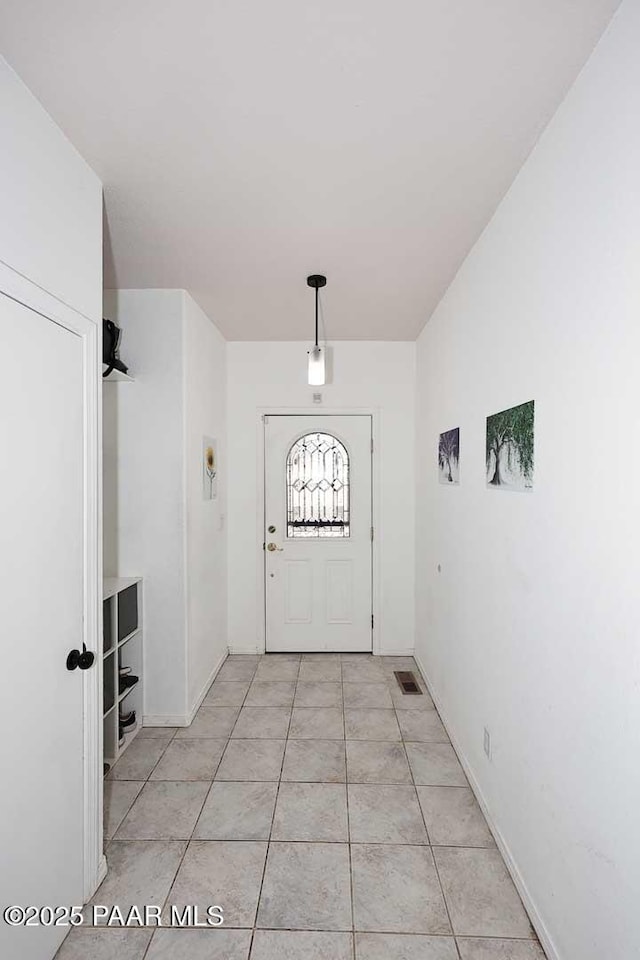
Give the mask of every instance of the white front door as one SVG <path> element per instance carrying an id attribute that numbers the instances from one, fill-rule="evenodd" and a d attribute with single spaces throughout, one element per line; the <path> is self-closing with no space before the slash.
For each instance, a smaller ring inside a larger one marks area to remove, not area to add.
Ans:
<path id="1" fill-rule="evenodd" d="M 305 651 L 329 652 L 342 651 L 363 652 L 372 650 L 372 417 L 365 415 L 265 416 L 265 546 L 266 652 Z"/>
<path id="2" fill-rule="evenodd" d="M 0 628 L 2 632 L 2 668 L 0 672 L 0 715 L 2 719 L 2 786 L 0 790 L 0 905 L 26 907 L 82 905 L 84 888 L 83 871 L 84 795 L 83 772 L 83 673 L 66 669 L 68 651 L 82 648 L 83 629 L 84 521 L 83 343 L 82 338 L 0 293 L 0 339 L 4 369 L 0 381 Z M 50 960 L 69 927 L 47 925 L 46 915 L 42 925 L 13 928 L 0 920 L 0 956 L 26 960 Z"/>

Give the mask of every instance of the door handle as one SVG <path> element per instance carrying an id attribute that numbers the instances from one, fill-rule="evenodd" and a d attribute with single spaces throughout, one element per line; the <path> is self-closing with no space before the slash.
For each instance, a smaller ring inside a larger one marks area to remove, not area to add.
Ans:
<path id="1" fill-rule="evenodd" d="M 267 550 L 270 552 L 283 552 L 284 548 L 280 548 L 273 542 L 271 542 L 267 544 Z"/>
<path id="2" fill-rule="evenodd" d="M 67 657 L 66 666 L 69 671 L 73 671 L 77 668 L 84 670 L 89 669 L 93 664 L 95 659 L 95 655 L 92 651 L 87 651 L 85 642 L 81 653 L 78 649 L 71 650 Z"/>

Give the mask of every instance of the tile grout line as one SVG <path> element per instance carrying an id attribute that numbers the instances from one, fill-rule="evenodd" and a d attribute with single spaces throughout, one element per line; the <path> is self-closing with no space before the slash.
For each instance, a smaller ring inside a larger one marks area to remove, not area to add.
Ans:
<path id="1" fill-rule="evenodd" d="M 142 781 L 142 785 L 116 826 L 111 837 L 105 838 L 103 833 L 103 854 L 105 857 L 108 848 L 115 838 L 115 836 L 129 814 L 138 798 L 142 792 L 147 781 Z M 109 781 L 115 783 L 139 782 L 141 781 Z M 104 810 L 104 799 L 103 801 L 103 812 Z M 103 813 L 103 821 L 104 819 L 104 811 Z"/>
<path id="2" fill-rule="evenodd" d="M 345 715 L 346 709 L 344 697 L 344 676 L 342 668 L 342 661 L 340 661 L 341 688 L 342 698 L 343 727 L 345 750 L 345 792 L 346 800 L 347 822 L 350 894 L 351 904 L 352 932 L 352 941 L 351 950 L 353 960 L 356 960 L 356 933 L 355 926 L 356 922 L 355 911 L 354 882 L 351 830 L 351 823 L 349 803 L 349 786 L 347 768 L 347 759 L 346 720 Z"/>
<path id="3" fill-rule="evenodd" d="M 216 774 L 230 741 L 230 732 L 226 739 L 226 745 L 221 754 L 216 766 L 208 791 L 207 791 L 197 816 L 196 816 L 190 836 L 186 841 L 185 848 L 178 864 L 171 883 L 161 906 L 161 917 L 168 904 L 168 902 L 175 887 L 179 872 L 183 865 L 186 856 L 189 849 L 196 829 L 206 802 L 212 789 Z M 146 948 L 141 958 L 143 960 L 147 957 L 155 937 L 156 930 L 161 928 L 156 928 L 153 931 Z M 169 742 L 172 742 L 178 733 L 177 728 L 172 738 Z M 165 747 L 160 759 L 164 756 L 166 749 Z M 198 739 L 218 739 L 216 738 L 195 738 Z M 150 774 L 155 770 L 155 765 Z M 212 686 L 215 681 L 215 677 L 211 685 Z M 153 843 L 158 841 L 149 841 Z M 240 711 L 238 709 L 238 717 Z M 209 691 L 207 690 L 207 695 Z"/>
<path id="4" fill-rule="evenodd" d="M 209 788 L 194 824 L 188 844 L 189 845 L 193 839 L 202 815 L 205 806 L 213 789 L 213 786 L 216 781 L 215 778 L 229 744 L 231 741 L 231 735 L 240 716 L 241 711 L 249 691 L 251 684 L 251 680 L 244 697 L 238 709 L 236 720 L 226 740 L 226 744 L 219 757 L 214 769 Z M 210 687 L 211 688 L 215 682 L 215 678 Z M 207 689 L 207 694 L 210 692 Z"/>
<path id="5" fill-rule="evenodd" d="M 149 778 L 151 774 L 156 767 L 171 742 L 175 736 L 175 729 L 173 734 L 168 740 L 158 759 L 150 771 L 145 779 L 141 788 L 126 814 L 121 820 L 118 826 L 114 832 L 114 836 L 110 840 L 109 844 L 105 845 L 104 852 L 105 858 L 107 854 L 107 850 L 111 845 L 114 841 L 115 835 L 118 831 L 124 822 L 124 821 L 130 812 L 133 806 L 142 793 L 146 784 L 149 782 Z M 142 960 L 146 957 L 151 944 L 154 935 L 152 931 L 151 936 L 142 956 Z M 113 769 L 115 769 L 116 764 Z M 164 908 L 164 903 L 162 908 Z M 186 852 L 186 846 L 185 849 Z"/>
<path id="6" fill-rule="evenodd" d="M 465 850 L 490 851 L 495 848 L 469 845 L 437 844 L 421 843 L 402 841 L 383 841 L 353 840 L 353 845 L 363 845 L 385 847 L 398 845 L 423 849 L 432 846 L 433 850 L 448 849 L 454 851 Z M 144 844 L 161 842 L 170 843 L 189 842 L 182 838 L 163 839 L 149 838 L 134 839 L 122 838 L 112 841 L 116 845 L 134 842 Z M 329 844 L 343 846 L 350 841 L 325 839 L 315 840 L 289 840 L 273 838 L 275 843 L 280 842 L 294 844 Z M 255 840 L 219 838 L 192 838 L 204 842 L 244 843 L 251 842 L 267 842 L 263 840 Z M 321 781 L 282 781 L 300 786 L 316 785 L 343 786 L 345 782 Z M 355 786 L 366 786 L 370 787 L 387 786 L 412 787 L 407 783 L 364 783 L 359 781 L 349 784 Z M 257 781 L 235 780 L 233 781 L 214 781 L 223 784 L 235 783 L 252 784 L 256 783 L 274 784 L 279 781 Z M 511 939 L 529 939 L 527 938 L 515 937 Z"/>
<path id="7" fill-rule="evenodd" d="M 252 927 L 249 947 L 248 960 L 251 956 L 257 929 L 258 916 L 260 908 L 270 849 L 271 849 L 271 838 L 273 831 L 282 776 L 289 737 L 289 733 L 293 716 L 293 705 L 299 679 L 300 666 L 298 666 L 298 672 L 295 680 L 294 693 L 284 745 L 280 768 L 280 773 L 277 781 L 276 792 L 273 809 L 264 862 L 257 900 L 253 926 Z M 300 658 L 299 664 L 302 662 Z"/>
<path id="8" fill-rule="evenodd" d="M 461 960 L 461 954 L 457 941 L 447 900 L 440 875 L 430 836 L 418 792 L 413 769 L 411 765 L 403 736 L 402 742 L 403 748 L 409 768 L 416 798 L 425 829 L 436 876 L 441 893 L 443 902 L 448 920 L 455 949 L 459 959 Z M 394 702 L 394 708 L 396 712 L 396 719 L 400 727 L 399 719 L 397 716 L 397 707 Z"/>
<path id="9" fill-rule="evenodd" d="M 156 768 L 169 746 L 175 737 L 177 732 L 177 727 L 168 739 L 158 759 L 142 782 L 143 785 L 124 815 L 121 819 L 114 831 L 113 835 L 109 840 L 105 845 L 103 837 L 103 854 L 106 858 L 108 849 L 114 841 L 117 833 L 143 792 L 146 785 L 149 783 L 151 775 Z M 139 780 L 131 781 L 119 781 L 113 778 L 111 782 L 140 782 Z M 163 738 L 141 738 L 141 740 L 148 739 L 165 739 Z M 112 770 L 117 766 L 117 761 Z"/>
<path id="10" fill-rule="evenodd" d="M 178 875 L 182 867 L 191 843 L 192 838 L 195 831 L 203 810 L 204 804 L 210 793 L 215 779 L 215 774 L 217 771 L 230 741 L 231 730 L 227 739 L 227 744 L 221 754 L 219 759 L 208 791 L 207 791 L 205 799 L 196 818 L 192 829 L 190 838 L 186 841 L 185 848 L 170 885 L 161 907 L 161 917 L 168 904 L 168 902 L 175 887 Z M 156 930 L 154 930 L 141 960 L 145 960 L 148 954 L 155 937 Z M 177 729 L 174 736 L 174 739 L 177 734 Z"/>

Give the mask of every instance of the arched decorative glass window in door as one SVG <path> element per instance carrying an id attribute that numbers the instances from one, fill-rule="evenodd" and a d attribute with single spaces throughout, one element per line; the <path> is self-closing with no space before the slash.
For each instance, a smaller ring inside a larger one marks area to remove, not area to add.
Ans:
<path id="1" fill-rule="evenodd" d="M 329 434 L 315 432 L 303 436 L 293 444 L 288 453 L 286 467 L 287 497 L 287 535 L 291 538 L 345 538 L 350 536 L 350 505 L 349 456 L 345 447 L 337 438 Z"/>

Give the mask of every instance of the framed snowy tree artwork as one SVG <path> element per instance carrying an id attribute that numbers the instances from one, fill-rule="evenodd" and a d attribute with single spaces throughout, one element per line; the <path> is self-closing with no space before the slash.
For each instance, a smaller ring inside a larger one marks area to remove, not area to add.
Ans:
<path id="1" fill-rule="evenodd" d="M 456 485 L 460 483 L 460 431 L 458 427 L 439 434 L 438 456 L 439 480 L 440 484 L 451 484 Z"/>

